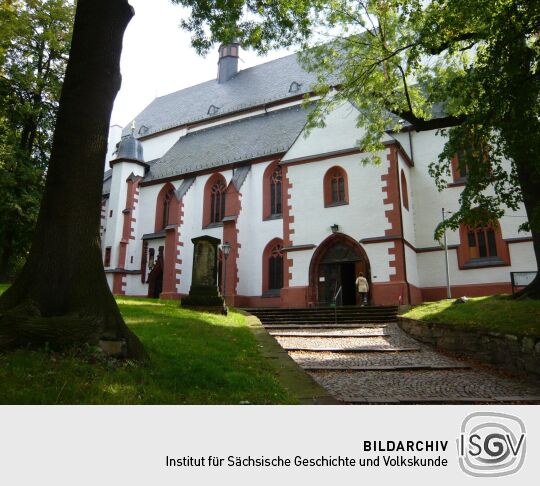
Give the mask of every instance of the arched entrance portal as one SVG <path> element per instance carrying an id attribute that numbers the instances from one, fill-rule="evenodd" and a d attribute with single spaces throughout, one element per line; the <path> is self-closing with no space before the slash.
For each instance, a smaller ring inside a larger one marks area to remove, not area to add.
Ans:
<path id="1" fill-rule="evenodd" d="M 369 261 L 363 248 L 353 239 L 341 233 L 335 233 L 322 242 L 313 255 L 310 266 L 310 302 L 316 303 L 321 306 L 330 305 L 334 302 L 334 297 L 338 294 L 336 305 L 354 305 L 359 304 L 359 297 L 355 287 L 356 277 L 360 271 L 371 282 Z M 337 293 L 341 287 L 341 292 Z"/>

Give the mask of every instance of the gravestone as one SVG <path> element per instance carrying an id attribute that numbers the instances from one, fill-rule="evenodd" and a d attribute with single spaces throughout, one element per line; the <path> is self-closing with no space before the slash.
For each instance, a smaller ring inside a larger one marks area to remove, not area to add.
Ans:
<path id="1" fill-rule="evenodd" d="M 182 307 L 197 310 L 224 314 L 227 315 L 227 308 L 223 298 L 220 294 L 218 288 L 218 246 L 222 240 L 209 236 L 203 236 L 191 239 L 194 245 L 192 273 L 192 281 L 188 297 L 182 299 L 181 303 Z"/>

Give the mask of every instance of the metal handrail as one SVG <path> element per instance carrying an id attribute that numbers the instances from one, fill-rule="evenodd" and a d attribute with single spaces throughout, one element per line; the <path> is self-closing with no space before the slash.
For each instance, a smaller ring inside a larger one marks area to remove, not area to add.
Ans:
<path id="1" fill-rule="evenodd" d="M 340 286 L 333 298 L 334 303 L 335 325 L 337 325 L 337 298 L 341 292 L 342 290 L 342 286 Z"/>

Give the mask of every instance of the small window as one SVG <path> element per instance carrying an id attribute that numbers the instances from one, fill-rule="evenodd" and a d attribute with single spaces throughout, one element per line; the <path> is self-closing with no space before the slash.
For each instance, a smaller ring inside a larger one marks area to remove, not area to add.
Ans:
<path id="1" fill-rule="evenodd" d="M 331 199 L 333 203 L 340 203 L 345 201 L 345 191 L 344 178 L 342 172 L 336 172 L 332 175 L 331 184 L 331 188 L 332 188 L 331 192 L 332 196 Z"/>
<path id="2" fill-rule="evenodd" d="M 214 115 L 218 113 L 220 109 L 221 108 L 214 105 L 210 105 L 207 112 L 208 115 Z"/>
<path id="3" fill-rule="evenodd" d="M 463 184 L 467 181 L 468 173 L 468 169 L 465 156 L 465 151 L 459 151 L 453 158 L 451 163 L 453 182 L 456 184 Z"/>
<path id="4" fill-rule="evenodd" d="M 140 268 L 141 272 L 141 282 L 144 283 L 146 282 L 146 268 L 148 256 L 148 241 L 144 240 L 142 245 L 141 266 Z"/>
<path id="5" fill-rule="evenodd" d="M 295 81 L 293 81 L 290 86 L 289 89 L 289 93 L 293 93 L 298 92 L 301 88 L 302 84 L 299 83 Z"/>
<path id="6" fill-rule="evenodd" d="M 408 191 L 407 182 L 405 174 L 403 170 L 401 170 L 401 187 L 402 199 L 403 207 L 407 210 L 409 210 Z"/>
<path id="7" fill-rule="evenodd" d="M 110 267 L 111 263 L 111 247 L 106 247 L 105 251 L 104 262 L 104 266 L 106 267 Z"/>
<path id="8" fill-rule="evenodd" d="M 110 218 L 112 218 L 113 214 L 113 210 L 110 210 L 109 215 Z"/>
<path id="9" fill-rule="evenodd" d="M 151 271 L 153 269 L 155 262 L 155 250 L 154 248 L 150 248 L 149 250 L 148 265 L 148 269 Z"/>
<path id="10" fill-rule="evenodd" d="M 325 206 L 334 206 L 348 204 L 348 185 L 346 172 L 341 167 L 335 167 L 327 171 L 324 180 L 324 198 Z"/>

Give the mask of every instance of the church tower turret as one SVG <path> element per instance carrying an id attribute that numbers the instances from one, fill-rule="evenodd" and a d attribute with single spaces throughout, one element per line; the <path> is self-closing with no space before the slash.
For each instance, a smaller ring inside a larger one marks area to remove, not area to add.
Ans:
<path id="1" fill-rule="evenodd" d="M 218 83 L 225 83 L 238 73 L 239 44 L 235 42 L 228 44 L 222 44 L 219 48 L 218 75 Z"/>
<path id="2" fill-rule="evenodd" d="M 144 160 L 143 148 L 141 142 L 134 137 L 135 125 L 133 124 L 131 133 L 120 140 L 116 153 L 110 163 L 112 174 L 108 210 L 106 217 L 106 232 L 104 240 L 104 261 L 109 282 L 115 294 L 120 294 L 124 293 L 125 276 L 136 248 L 129 247 L 136 220 L 135 214 L 139 183 L 148 167 Z"/>

